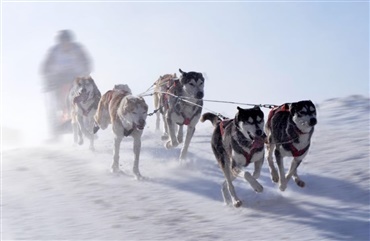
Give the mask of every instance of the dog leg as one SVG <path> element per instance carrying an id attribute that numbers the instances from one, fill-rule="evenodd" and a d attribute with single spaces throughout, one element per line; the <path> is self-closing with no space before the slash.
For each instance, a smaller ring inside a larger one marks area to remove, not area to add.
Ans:
<path id="1" fill-rule="evenodd" d="M 194 127 L 190 125 L 187 127 L 187 131 L 184 144 L 181 150 L 180 155 L 180 160 L 185 160 L 187 155 L 188 150 L 190 143 L 191 140 L 195 131 L 195 127 Z"/>
<path id="2" fill-rule="evenodd" d="M 77 123 L 73 121 L 72 120 L 73 135 L 74 139 L 74 143 L 76 143 L 77 145 L 78 141 L 78 134 L 79 130 L 78 123 Z"/>
<path id="3" fill-rule="evenodd" d="M 172 121 L 170 116 L 167 116 L 166 118 L 168 129 L 168 133 L 170 138 L 166 143 L 165 147 L 168 149 L 173 148 L 178 146 L 179 144 L 176 137 L 175 133 L 175 126 L 176 124 Z M 169 112 L 168 114 L 170 115 Z"/>
<path id="4" fill-rule="evenodd" d="M 142 177 L 139 171 L 139 161 L 141 146 L 141 133 L 136 133 L 132 135 L 134 140 L 133 147 L 134 155 L 134 159 L 133 172 L 137 180 L 141 179 Z"/>
<path id="5" fill-rule="evenodd" d="M 234 175 L 231 174 L 232 167 L 231 166 L 232 160 L 230 160 L 230 164 L 229 165 L 225 165 L 225 169 L 224 167 L 223 170 L 226 181 L 225 181 L 231 198 L 232 204 L 233 202 L 234 207 L 239 207 L 242 205 L 242 201 L 237 197 L 234 186 L 233 186 L 232 182 L 235 178 Z"/>
<path id="6" fill-rule="evenodd" d="M 179 143 L 182 143 L 183 141 L 183 125 L 179 125 L 178 128 L 177 135 L 177 139 Z"/>
<path id="7" fill-rule="evenodd" d="M 231 198 L 228 188 L 227 182 L 226 180 L 222 183 L 222 187 L 221 190 L 224 202 L 225 205 L 229 205 L 231 200 Z"/>
<path id="8" fill-rule="evenodd" d="M 293 177 L 294 180 L 299 187 L 303 187 L 305 186 L 305 182 L 300 179 L 297 173 L 297 169 L 300 164 L 303 161 L 297 158 L 294 158 L 291 164 L 291 166 L 287 174 L 286 175 L 287 183 L 293 175 Z"/>
<path id="9" fill-rule="evenodd" d="M 153 97 L 154 101 L 154 108 L 156 111 L 159 107 L 159 100 L 160 100 L 157 93 L 155 93 Z M 159 131 L 160 129 L 160 111 L 157 111 L 156 114 L 156 131 Z"/>
<path id="10" fill-rule="evenodd" d="M 253 178 L 258 179 L 260 176 L 261 170 L 264 162 L 264 158 L 262 158 L 262 159 L 255 162 L 254 163 L 254 167 Z"/>
<path id="11" fill-rule="evenodd" d="M 118 173 L 120 171 L 119 166 L 119 156 L 120 144 L 123 138 L 121 136 L 117 136 L 117 134 L 114 139 L 114 144 L 113 157 L 113 161 L 112 165 L 111 170 L 113 173 Z"/>
<path id="12" fill-rule="evenodd" d="M 275 167 L 273 160 L 273 154 L 275 147 L 275 145 L 273 144 L 268 144 L 267 146 L 268 154 L 268 158 L 267 156 L 269 166 L 270 174 L 272 181 L 276 183 L 280 180 L 279 179 L 278 173 Z"/>
<path id="13" fill-rule="evenodd" d="M 255 191 L 259 193 L 261 193 L 263 191 L 263 187 L 251 174 L 247 171 L 245 171 L 244 174 L 244 179 L 249 182 L 249 183 L 253 189 Z"/>
<path id="14" fill-rule="evenodd" d="M 88 132 L 93 133 L 94 129 L 94 123 L 93 114 L 91 113 L 88 119 L 89 120 L 87 124 L 88 126 L 87 125 L 88 129 Z M 95 151 L 94 142 L 94 134 L 90 134 L 89 138 L 90 142 L 90 144 L 89 148 L 91 151 Z"/>
<path id="15" fill-rule="evenodd" d="M 287 181 L 285 177 L 285 173 L 283 159 L 280 152 L 279 147 L 281 146 L 277 146 L 275 150 L 275 154 L 276 160 L 279 170 L 279 188 L 282 192 L 283 191 L 286 189 L 287 185 Z"/>

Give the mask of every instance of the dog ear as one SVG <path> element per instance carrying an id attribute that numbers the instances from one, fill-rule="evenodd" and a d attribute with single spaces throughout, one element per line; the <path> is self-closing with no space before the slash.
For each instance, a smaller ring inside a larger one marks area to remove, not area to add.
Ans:
<path id="1" fill-rule="evenodd" d="M 296 113 L 297 109 L 297 103 L 293 103 L 289 104 L 290 105 L 287 104 L 285 105 L 288 105 L 288 107 L 291 113 L 291 115 L 294 115 Z"/>
<path id="2" fill-rule="evenodd" d="M 179 72 L 184 76 L 188 75 L 187 74 L 187 73 L 183 71 L 180 69 L 179 68 Z"/>
<path id="3" fill-rule="evenodd" d="M 255 105 L 253 108 L 257 110 L 261 110 L 259 105 Z"/>

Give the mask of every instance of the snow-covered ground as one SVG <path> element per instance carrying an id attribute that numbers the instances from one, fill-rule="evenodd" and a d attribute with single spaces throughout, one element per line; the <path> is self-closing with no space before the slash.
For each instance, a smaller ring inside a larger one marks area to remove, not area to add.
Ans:
<path id="1" fill-rule="evenodd" d="M 8 139 L 8 135 L 3 135 L 2 146 L 2 240 L 185 240 L 369 240 L 369 99 L 362 96 L 350 96 L 346 98 L 331 99 L 318 104 L 318 122 L 309 153 L 299 168 L 300 177 L 306 182 L 306 187 L 302 189 L 290 182 L 286 191 L 282 193 L 270 179 L 266 161 L 259 181 L 264 187 L 263 193 L 255 193 L 247 183 L 240 179 L 235 181 L 236 190 L 243 203 L 241 209 L 223 205 L 220 187 L 223 177 L 217 165 L 210 146 L 210 139 L 213 128 L 209 122 L 199 123 L 189 150 L 188 166 L 179 165 L 178 159 L 180 148 L 165 150 L 159 133 L 155 131 L 154 117 L 148 117 L 148 123 L 143 135 L 140 169 L 146 180 L 136 181 L 132 174 L 132 138 L 125 138 L 121 146 L 121 168 L 127 174 L 118 176 L 109 172 L 112 156 L 112 134 L 110 130 L 100 131 L 96 144 L 96 152 L 89 151 L 87 142 L 82 146 L 72 146 L 72 135 L 65 135 L 61 143 L 7 148 L 17 140 Z M 13 130 L 14 135 L 20 134 Z"/>

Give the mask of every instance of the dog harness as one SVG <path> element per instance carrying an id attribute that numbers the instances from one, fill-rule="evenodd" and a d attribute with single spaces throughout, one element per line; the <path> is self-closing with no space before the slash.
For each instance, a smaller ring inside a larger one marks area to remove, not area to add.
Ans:
<path id="1" fill-rule="evenodd" d="M 310 145 L 309 143 L 305 148 L 304 148 L 300 150 L 298 150 L 298 149 L 294 147 L 293 143 L 289 143 L 289 147 L 293 156 L 293 157 L 297 157 L 301 156 L 309 149 Z"/>
<path id="2" fill-rule="evenodd" d="M 243 155 L 245 158 L 246 159 L 245 166 L 248 166 L 251 162 L 251 160 L 254 154 L 257 152 L 262 150 L 264 146 L 264 142 L 262 138 L 254 138 L 252 142 L 252 146 L 249 153 L 242 148 L 240 146 L 240 150 Z M 219 126 L 220 128 L 220 133 L 222 137 L 224 134 L 224 130 L 225 126 L 229 125 L 233 120 L 234 119 L 228 119 L 220 122 Z"/>
<path id="3" fill-rule="evenodd" d="M 81 102 L 85 102 L 81 99 L 82 97 L 81 96 L 77 96 L 73 99 L 73 103 L 77 105 L 83 112 L 83 115 L 86 116 L 87 116 L 94 106 L 94 104 L 96 104 L 100 101 L 96 99 L 95 99 L 93 103 L 86 109 L 81 105 Z"/>
<path id="4" fill-rule="evenodd" d="M 291 150 L 292 155 L 293 157 L 297 157 L 301 156 L 309 149 L 310 145 L 309 143 L 304 149 L 298 150 L 293 144 L 293 142 L 294 138 L 293 138 L 288 134 L 290 139 L 292 139 L 287 143 L 283 143 L 283 145 L 287 145 L 289 150 Z M 284 104 L 280 106 L 272 109 L 269 113 L 267 123 L 267 125 L 270 129 L 271 127 L 271 120 L 273 116 L 277 113 L 281 111 L 290 112 L 289 106 L 288 104 Z M 306 133 L 301 131 L 298 127 L 294 126 L 294 131 L 298 134 L 308 134 Z"/>

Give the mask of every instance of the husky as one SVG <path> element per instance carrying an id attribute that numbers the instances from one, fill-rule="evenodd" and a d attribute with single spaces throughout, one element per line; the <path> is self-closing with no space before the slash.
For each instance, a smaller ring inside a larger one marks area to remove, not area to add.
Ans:
<path id="1" fill-rule="evenodd" d="M 292 176 L 297 185 L 302 188 L 305 186 L 305 182 L 300 179 L 297 173 L 297 169 L 303 159 L 307 154 L 309 149 L 312 135 L 314 131 L 314 126 L 317 124 L 316 111 L 315 105 L 309 100 L 302 101 L 291 103 L 286 103 L 271 110 L 268 117 L 265 128 L 267 135 L 267 140 L 268 162 L 272 181 L 276 183 L 279 182 L 279 189 L 283 192 L 286 188 L 288 182 Z M 293 157 L 290 168 L 287 174 L 285 174 L 283 161 L 283 157 Z M 279 175 L 273 163 L 273 152 L 274 152 L 279 171 Z"/>
<path id="2" fill-rule="evenodd" d="M 79 77 L 74 80 L 73 84 L 68 96 L 68 100 L 70 108 L 71 120 L 73 132 L 74 139 L 74 143 L 83 144 L 83 135 L 90 140 L 90 144 L 89 148 L 94 151 L 94 135 L 93 131 L 94 125 L 94 115 L 101 97 L 101 94 L 93 79 L 89 76 L 90 77 Z"/>
<path id="3" fill-rule="evenodd" d="M 110 124 L 112 124 L 112 128 L 114 135 L 114 139 L 113 162 L 110 170 L 114 173 L 118 173 L 122 171 L 119 168 L 119 157 L 120 145 L 123 138 L 129 136 L 133 137 L 134 141 L 133 149 L 134 153 L 134 159 L 133 172 L 136 179 L 141 179 L 142 177 L 139 170 L 139 160 L 141 148 L 141 138 L 146 122 L 148 106 L 143 98 L 139 96 L 133 96 L 130 91 L 122 91 L 117 88 L 104 94 L 99 104 L 101 108 L 99 112 L 95 115 L 95 120 L 97 125 L 96 132 L 99 128 L 105 129 Z M 108 113 L 109 118 L 108 119 L 106 113 Z M 108 109 L 104 109 L 107 107 L 108 105 Z"/>
<path id="4" fill-rule="evenodd" d="M 180 78 L 175 80 L 171 87 L 168 90 L 166 94 L 166 105 L 164 108 L 165 122 L 168 138 L 165 147 L 168 149 L 176 147 L 183 141 L 183 125 L 187 125 L 187 130 L 184 143 L 180 153 L 180 160 L 185 160 L 188 152 L 189 145 L 195 131 L 195 127 L 200 118 L 203 106 L 204 86 L 205 80 L 202 73 L 191 71 L 193 72 L 185 72 L 180 69 L 178 70 L 181 74 Z"/>
<path id="5" fill-rule="evenodd" d="M 167 104 L 167 97 L 166 93 L 169 89 L 174 83 L 177 78 L 176 73 L 172 74 L 166 74 L 162 76 L 160 76 L 158 80 L 154 83 L 155 88 L 154 89 L 154 107 L 156 111 L 156 130 L 158 131 L 160 128 L 160 116 L 162 116 L 163 120 L 164 132 L 162 138 L 164 140 L 168 138 L 167 133 L 168 133 L 167 126 L 165 123 L 164 108 L 168 107 Z"/>
<path id="6" fill-rule="evenodd" d="M 257 105 L 253 108 L 245 109 L 237 107 L 237 112 L 234 119 L 221 120 L 216 114 L 208 113 L 203 114 L 200 120 L 202 122 L 210 120 L 215 128 L 213 132 L 211 143 L 212 149 L 218 163 L 225 177 L 221 190 L 225 204 L 229 206 L 230 200 L 235 207 L 240 207 L 243 203 L 237 196 L 232 182 L 240 174 L 251 186 L 254 190 L 259 193 L 263 191 L 263 186 L 256 180 L 259 178 L 264 159 L 264 142 L 266 136 L 264 132 L 264 114 Z M 242 171 L 243 167 L 247 167 L 250 163 L 254 163 L 254 170 L 253 174 L 247 171 Z"/>
<path id="7" fill-rule="evenodd" d="M 118 84 L 114 86 L 112 90 L 108 90 L 101 98 L 98 105 L 96 113 L 94 116 L 95 123 L 94 132 L 95 133 L 100 129 L 105 130 L 111 122 L 111 120 L 109 112 L 109 104 L 112 99 L 113 95 L 113 93 L 119 93 L 124 95 L 122 96 L 131 95 L 132 95 L 132 92 L 128 85 L 124 84 Z"/>

